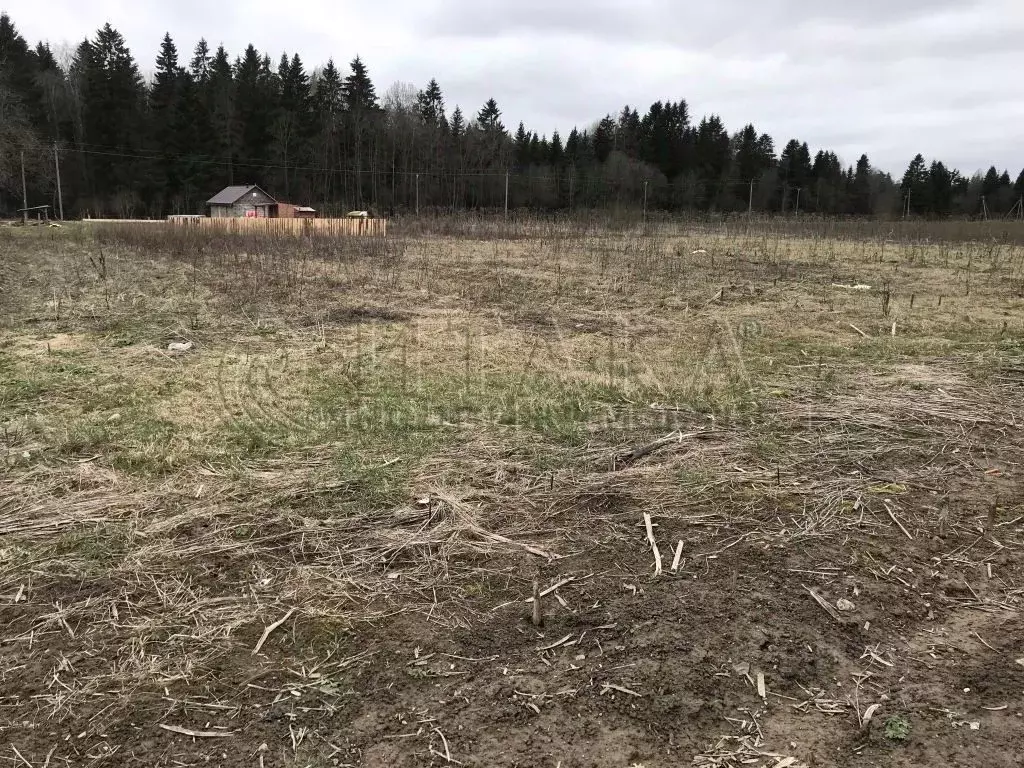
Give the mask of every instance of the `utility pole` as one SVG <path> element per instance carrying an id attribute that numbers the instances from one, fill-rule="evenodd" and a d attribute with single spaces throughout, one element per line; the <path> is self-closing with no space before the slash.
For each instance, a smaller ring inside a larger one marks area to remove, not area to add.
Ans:
<path id="1" fill-rule="evenodd" d="M 646 226 L 647 219 L 647 209 L 648 187 L 649 182 L 645 180 L 644 183 L 643 211 L 643 221 Z"/>
<path id="2" fill-rule="evenodd" d="M 420 174 L 417 172 L 415 175 L 415 212 L 418 217 L 419 211 L 419 182 Z"/>
<path id="3" fill-rule="evenodd" d="M 750 181 L 749 188 L 748 214 L 748 215 L 752 215 L 752 208 L 754 188 L 754 181 L 753 179 Z"/>
<path id="4" fill-rule="evenodd" d="M 797 194 L 795 204 L 795 214 L 799 214 L 799 206 L 800 196 L 802 188 L 797 186 Z"/>
<path id="5" fill-rule="evenodd" d="M 571 211 L 573 207 L 574 187 L 574 173 L 572 173 L 569 178 L 569 207 Z"/>
<path id="6" fill-rule="evenodd" d="M 988 221 L 988 213 L 987 204 L 984 194 L 981 198 L 983 213 L 983 220 Z"/>
<path id="7" fill-rule="evenodd" d="M 59 217 L 62 222 L 64 219 L 64 214 L 62 196 L 61 180 L 59 164 L 59 156 L 56 141 L 54 144 L 54 155 L 56 174 L 57 191 L 58 197 L 59 213 Z"/>
<path id="8" fill-rule="evenodd" d="M 510 172 L 506 171 L 505 180 L 505 189 L 504 210 L 504 214 L 506 221 L 508 216 L 509 187 L 509 173 Z"/>
<path id="9" fill-rule="evenodd" d="M 910 210 L 911 196 L 911 192 L 908 188 L 905 204 L 904 220 L 905 219 L 909 218 Z"/>
<path id="10" fill-rule="evenodd" d="M 22 150 L 20 154 L 21 168 L 21 177 L 23 193 L 23 223 L 28 224 L 28 210 L 27 191 L 25 175 L 24 158 L 24 151 Z"/>

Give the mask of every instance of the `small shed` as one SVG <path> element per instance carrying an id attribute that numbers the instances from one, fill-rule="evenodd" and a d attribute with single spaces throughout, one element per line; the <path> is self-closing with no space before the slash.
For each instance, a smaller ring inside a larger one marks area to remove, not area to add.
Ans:
<path id="1" fill-rule="evenodd" d="M 294 218 L 316 218 L 316 211 L 312 207 L 304 206 L 300 206 L 289 203 L 278 201 L 277 204 L 270 209 L 270 217 L 291 219 Z"/>
<path id="2" fill-rule="evenodd" d="M 278 218 L 285 218 L 289 219 L 295 217 L 296 206 L 292 204 L 280 201 L 278 201 L 276 206 L 271 209 L 270 216 Z"/>
<path id="3" fill-rule="evenodd" d="M 263 190 L 256 185 L 242 185 L 238 186 L 229 186 L 207 201 L 210 218 L 240 218 L 247 217 L 268 218 L 273 216 L 276 211 L 277 201 Z"/>

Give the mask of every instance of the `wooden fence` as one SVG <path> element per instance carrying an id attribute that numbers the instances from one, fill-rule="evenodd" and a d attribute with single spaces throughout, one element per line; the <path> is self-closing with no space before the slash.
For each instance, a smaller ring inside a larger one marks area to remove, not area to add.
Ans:
<path id="1" fill-rule="evenodd" d="M 367 236 L 382 237 L 386 236 L 386 219 L 328 218 L 217 218 L 193 217 L 170 217 L 167 222 L 172 226 L 235 234 L 300 237 L 305 236 L 335 237 L 350 236 Z"/>

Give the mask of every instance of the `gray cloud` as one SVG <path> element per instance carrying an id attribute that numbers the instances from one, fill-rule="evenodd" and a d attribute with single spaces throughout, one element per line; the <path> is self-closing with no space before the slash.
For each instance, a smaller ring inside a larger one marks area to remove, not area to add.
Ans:
<path id="1" fill-rule="evenodd" d="M 332 58 L 344 65 L 358 52 L 367 63 L 381 93 L 396 79 L 422 85 L 433 76 L 440 81 L 450 108 L 459 103 L 469 116 L 490 96 L 497 99 L 510 129 L 521 120 L 542 134 L 588 124 L 628 103 L 644 111 L 653 101 L 686 98 L 695 117 L 718 112 L 732 131 L 749 121 L 782 144 L 794 137 L 837 152 L 849 164 L 865 151 L 876 165 L 899 174 L 917 151 L 970 172 L 995 164 L 1016 176 L 1024 162 L 1024 108 L 1020 101 L 1020 71 L 1024 71 L 1024 4 L 1019 0 L 727 0 L 702 5 L 668 0 L 593 0 L 585 4 L 563 0 L 381 0 L 376 3 L 311 0 L 293 9 L 268 0 L 221 3 L 187 0 L 169 6 L 149 0 L 8 0 L 8 11 L 29 40 L 79 41 L 107 20 L 123 32 L 144 69 L 151 69 L 162 34 L 169 30 L 186 59 L 200 35 L 238 55 L 249 41 L 276 59 L 283 52 L 299 52 L 309 68 Z"/>

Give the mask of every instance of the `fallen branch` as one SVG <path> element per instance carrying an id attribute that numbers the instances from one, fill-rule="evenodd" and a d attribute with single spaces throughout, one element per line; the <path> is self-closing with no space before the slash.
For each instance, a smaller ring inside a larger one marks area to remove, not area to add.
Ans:
<path id="1" fill-rule="evenodd" d="M 814 590 L 802 585 L 804 588 L 812 597 L 832 618 L 838 622 L 842 622 L 840 615 L 832 605 L 822 597 Z"/>
<path id="2" fill-rule="evenodd" d="M 197 738 L 212 738 L 227 737 L 234 734 L 230 731 L 199 731 L 186 728 L 179 726 L 160 723 L 157 727 L 170 732 Z"/>
<path id="3" fill-rule="evenodd" d="M 289 619 L 296 609 L 293 607 L 280 619 L 269 625 L 265 628 L 261 637 L 252 652 L 253 656 L 258 653 L 272 633 Z"/>
<path id="4" fill-rule="evenodd" d="M 679 539 L 671 567 L 671 571 L 674 573 L 677 572 L 680 564 L 683 548 L 683 541 Z"/>
<path id="5" fill-rule="evenodd" d="M 625 687 L 613 684 L 608 684 L 604 684 L 600 695 L 604 695 L 609 691 L 615 691 L 632 696 L 640 698 L 641 694 Z"/>
<path id="6" fill-rule="evenodd" d="M 891 508 L 888 503 L 884 503 L 888 514 L 891 519 L 910 540 L 915 539 L 899 520 Z"/>
<path id="7" fill-rule="evenodd" d="M 572 632 L 564 637 L 557 641 L 546 646 L 540 647 L 536 649 L 538 652 L 542 652 L 556 648 L 566 643 L 573 637 Z"/>
<path id="8" fill-rule="evenodd" d="M 863 337 L 866 338 L 871 338 L 868 334 L 863 331 L 853 324 L 849 322 L 849 326 Z"/>
<path id="9" fill-rule="evenodd" d="M 471 529 L 480 537 L 508 545 L 521 548 L 533 555 L 550 560 L 557 560 L 561 556 L 524 543 L 515 541 L 499 534 L 475 526 Z"/>
<path id="10" fill-rule="evenodd" d="M 444 754 L 438 756 L 443 756 L 448 763 L 453 762 L 450 753 L 448 742 L 443 733 L 440 729 L 435 727 L 433 730 L 440 737 L 444 747 Z"/>
<path id="11" fill-rule="evenodd" d="M 539 597 L 543 598 L 554 592 L 563 586 L 578 580 L 590 578 L 593 574 L 587 576 L 578 578 L 576 577 L 568 577 L 559 581 L 543 590 L 539 592 Z M 533 596 L 524 601 L 528 603 L 533 602 Z"/>
<path id="12" fill-rule="evenodd" d="M 654 536 L 651 517 L 650 514 L 645 512 L 644 515 L 644 521 L 648 539 L 651 545 L 655 560 L 655 577 L 660 576 L 662 572 L 662 558 Z"/>
<path id="13" fill-rule="evenodd" d="M 701 436 L 706 432 L 694 432 L 685 434 L 676 431 L 666 436 L 639 446 L 629 451 L 618 454 L 614 457 L 614 468 L 627 465 L 641 458 L 650 454 L 667 445 L 674 443 L 681 443 L 683 439 Z"/>

